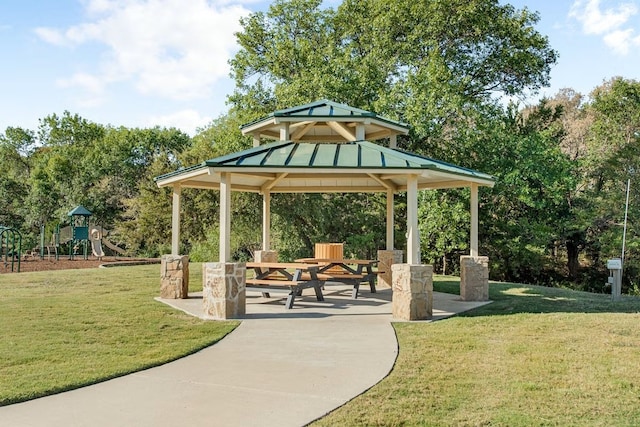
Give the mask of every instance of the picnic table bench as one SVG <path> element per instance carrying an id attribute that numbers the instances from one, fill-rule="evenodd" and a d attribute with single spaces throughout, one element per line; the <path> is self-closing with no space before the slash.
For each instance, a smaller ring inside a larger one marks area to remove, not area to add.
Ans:
<path id="1" fill-rule="evenodd" d="M 324 301 L 322 290 L 323 281 L 318 278 L 318 271 L 321 266 L 316 264 L 308 263 L 253 262 L 248 262 L 246 265 L 247 269 L 253 269 L 255 273 L 254 278 L 246 278 L 246 287 L 258 289 L 267 297 L 269 297 L 269 291 L 277 292 L 288 291 L 288 296 L 285 305 L 285 309 L 292 309 L 294 302 L 294 297 L 302 295 L 303 289 L 309 288 L 313 288 L 318 301 Z"/>
<path id="2" fill-rule="evenodd" d="M 374 271 L 374 267 L 378 262 L 378 260 L 350 259 L 309 258 L 296 259 L 296 262 L 307 263 L 317 265 L 321 265 L 317 272 L 317 278 L 325 282 L 337 282 L 349 284 L 353 286 L 352 296 L 355 300 L 358 296 L 359 287 L 363 283 L 368 283 L 372 293 L 376 293 L 375 281 L 380 271 Z"/>

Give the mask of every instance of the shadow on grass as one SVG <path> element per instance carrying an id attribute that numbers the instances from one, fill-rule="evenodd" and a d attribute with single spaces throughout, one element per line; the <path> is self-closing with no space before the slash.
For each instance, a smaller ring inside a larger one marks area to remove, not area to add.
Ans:
<path id="1" fill-rule="evenodd" d="M 489 298 L 493 303 L 458 315 L 462 317 L 469 317 L 499 315 L 506 315 L 520 313 L 640 313 L 640 298 L 623 295 L 622 301 L 616 302 L 611 301 L 611 295 L 590 293 L 558 288 L 499 282 L 489 282 Z M 441 276 L 434 278 L 434 291 L 459 294 L 459 278 Z"/>

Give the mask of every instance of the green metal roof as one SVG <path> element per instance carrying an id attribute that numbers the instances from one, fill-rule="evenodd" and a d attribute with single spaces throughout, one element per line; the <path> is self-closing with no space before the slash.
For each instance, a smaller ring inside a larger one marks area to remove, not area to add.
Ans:
<path id="1" fill-rule="evenodd" d="M 84 207 L 80 205 L 76 207 L 68 213 L 68 216 L 90 216 L 93 214 Z"/>
<path id="2" fill-rule="evenodd" d="M 241 126 L 241 130 L 257 123 L 276 117 L 276 118 L 289 117 L 314 119 L 341 118 L 371 118 L 397 126 L 409 129 L 409 125 L 404 123 L 379 116 L 376 113 L 338 103 L 330 100 L 324 99 L 307 104 L 290 108 L 275 111 L 267 116 Z"/>
<path id="3" fill-rule="evenodd" d="M 312 143 L 282 142 L 278 141 L 208 160 L 197 166 L 156 177 L 156 181 L 172 177 L 201 168 L 232 168 L 236 169 L 251 168 L 277 169 L 283 171 L 295 168 L 306 168 L 310 170 L 331 168 L 336 170 L 357 169 L 378 169 L 433 170 L 472 178 L 476 178 L 493 182 L 494 178 L 490 175 L 400 150 L 387 148 L 367 141 L 360 141 L 345 143 Z"/>

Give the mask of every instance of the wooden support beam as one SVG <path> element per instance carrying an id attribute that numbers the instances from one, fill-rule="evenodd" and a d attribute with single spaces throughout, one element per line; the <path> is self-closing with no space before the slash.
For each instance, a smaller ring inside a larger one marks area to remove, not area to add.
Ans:
<path id="1" fill-rule="evenodd" d="M 348 141 L 356 141 L 356 135 L 347 128 L 343 123 L 332 121 L 328 121 L 327 124 L 328 126 Z"/>
<path id="2" fill-rule="evenodd" d="M 397 186 L 392 182 L 381 178 L 374 174 L 367 174 L 369 177 L 373 179 L 388 190 L 396 191 L 397 190 Z"/>
<path id="3" fill-rule="evenodd" d="M 294 141 L 299 141 L 309 130 L 313 128 L 316 123 L 317 122 L 308 122 L 307 124 L 299 129 L 298 129 L 292 134 L 291 135 L 291 140 Z"/>
<path id="4" fill-rule="evenodd" d="M 277 175 L 274 179 L 266 183 L 261 187 L 261 191 L 264 192 L 268 192 L 279 182 L 290 174 L 286 173 L 282 173 Z"/>

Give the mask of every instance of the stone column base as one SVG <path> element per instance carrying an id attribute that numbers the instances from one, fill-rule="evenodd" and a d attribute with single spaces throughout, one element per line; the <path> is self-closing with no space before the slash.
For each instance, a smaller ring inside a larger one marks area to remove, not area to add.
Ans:
<path id="1" fill-rule="evenodd" d="M 394 318 L 402 320 L 424 320 L 432 318 L 433 310 L 433 266 L 427 265 L 393 264 L 392 269 L 393 282 L 392 291 L 392 314 Z"/>
<path id="2" fill-rule="evenodd" d="M 377 275 L 378 285 L 386 288 L 392 287 L 392 264 L 401 264 L 403 261 L 403 251 L 399 250 L 380 250 L 377 252 L 378 266 L 378 271 L 382 271 L 383 273 Z"/>
<path id="3" fill-rule="evenodd" d="M 246 294 L 245 290 L 246 282 L 246 263 L 226 263 L 215 262 L 211 263 L 203 263 L 203 307 L 205 318 L 220 320 L 238 318 L 246 313 Z"/>
<path id="4" fill-rule="evenodd" d="M 278 252 L 273 250 L 257 250 L 259 251 L 255 251 L 254 257 L 254 261 L 257 262 L 278 262 Z"/>
<path id="5" fill-rule="evenodd" d="M 161 259 L 161 280 L 160 297 L 168 299 L 184 299 L 188 298 L 189 273 L 189 257 L 178 255 L 163 255 Z"/>
<path id="6" fill-rule="evenodd" d="M 461 256 L 460 261 L 461 274 L 460 277 L 460 296 L 463 301 L 489 301 L 488 282 L 488 257 L 484 256 L 479 257 Z"/>

